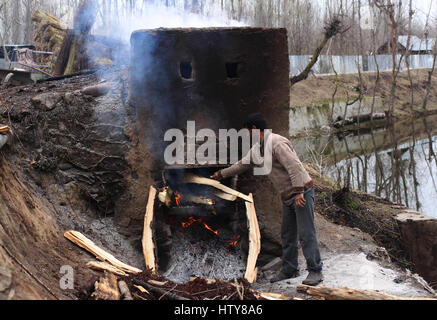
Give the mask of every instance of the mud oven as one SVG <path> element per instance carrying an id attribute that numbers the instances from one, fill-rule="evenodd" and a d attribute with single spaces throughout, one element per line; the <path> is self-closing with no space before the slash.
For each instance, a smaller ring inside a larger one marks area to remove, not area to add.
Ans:
<path id="1" fill-rule="evenodd" d="M 142 181 L 151 189 L 145 190 L 148 198 L 142 240 L 147 267 L 158 269 L 174 280 L 186 281 L 191 275 L 229 279 L 244 276 L 250 283 L 256 279 L 256 263 L 260 250 L 263 255 L 260 239 L 263 229 L 268 229 L 268 217 L 275 218 L 280 213 L 280 201 L 265 178 L 253 177 L 249 174 L 219 182 L 209 179 L 212 174 L 226 165 L 192 163 L 180 165 L 167 165 L 164 160 L 164 150 L 169 144 L 163 140 L 167 130 L 176 128 L 183 130 L 189 121 L 195 121 L 196 129 L 209 129 L 217 133 L 221 129 L 240 129 L 249 114 L 259 111 L 265 115 L 269 126 L 274 132 L 287 136 L 289 131 L 289 65 L 286 29 L 242 28 L 210 28 L 206 29 L 165 29 L 136 31 L 132 35 L 131 68 L 129 86 L 129 101 L 135 112 L 138 130 L 147 156 L 141 167 L 146 172 Z"/>

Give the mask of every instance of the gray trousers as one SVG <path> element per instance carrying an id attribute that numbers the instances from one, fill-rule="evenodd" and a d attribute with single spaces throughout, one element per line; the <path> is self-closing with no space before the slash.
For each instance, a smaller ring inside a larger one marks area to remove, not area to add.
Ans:
<path id="1" fill-rule="evenodd" d="M 313 187 L 306 191 L 304 195 L 306 202 L 305 208 L 300 208 L 296 205 L 294 197 L 283 203 L 282 239 L 282 247 L 283 251 L 282 264 L 282 272 L 289 274 L 298 270 L 298 240 L 301 243 L 302 249 L 307 265 L 307 270 L 318 272 L 322 270 L 323 264 L 321 260 L 317 238 L 314 221 L 314 198 L 315 192 Z"/>

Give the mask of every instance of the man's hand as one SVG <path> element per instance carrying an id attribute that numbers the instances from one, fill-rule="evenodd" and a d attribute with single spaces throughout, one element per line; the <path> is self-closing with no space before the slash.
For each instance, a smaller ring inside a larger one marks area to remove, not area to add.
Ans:
<path id="1" fill-rule="evenodd" d="M 298 194 L 297 196 L 296 194 L 295 201 L 297 206 L 301 208 L 304 208 L 306 204 L 306 200 L 304 198 L 304 194 Z"/>
<path id="2" fill-rule="evenodd" d="M 221 179 L 222 181 L 222 176 L 220 172 L 221 171 L 218 171 L 216 172 L 209 178 L 220 181 Z"/>

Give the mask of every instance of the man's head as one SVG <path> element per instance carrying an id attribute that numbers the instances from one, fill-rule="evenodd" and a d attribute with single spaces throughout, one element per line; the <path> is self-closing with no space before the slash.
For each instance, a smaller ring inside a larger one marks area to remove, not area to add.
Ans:
<path id="1" fill-rule="evenodd" d="M 244 125 L 245 128 L 249 129 L 249 131 L 253 129 L 259 129 L 262 133 L 267 127 L 267 123 L 264 117 L 261 113 L 256 113 L 249 115 L 249 116 L 247 120 Z"/>

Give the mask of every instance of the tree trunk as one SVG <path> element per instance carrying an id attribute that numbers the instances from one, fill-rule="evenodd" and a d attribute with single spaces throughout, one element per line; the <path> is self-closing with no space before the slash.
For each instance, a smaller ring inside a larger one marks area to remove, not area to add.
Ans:
<path id="1" fill-rule="evenodd" d="M 97 17 L 98 8 L 95 1 L 87 0 L 83 0 L 77 10 L 74 20 L 74 28 L 65 38 L 61 48 L 61 53 L 58 57 L 55 68 L 55 75 L 70 74 L 87 68 L 87 61 L 86 57 L 83 53 L 87 38 Z"/>

